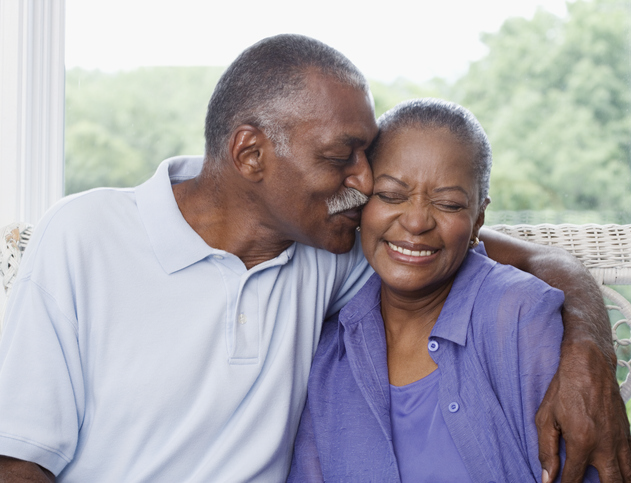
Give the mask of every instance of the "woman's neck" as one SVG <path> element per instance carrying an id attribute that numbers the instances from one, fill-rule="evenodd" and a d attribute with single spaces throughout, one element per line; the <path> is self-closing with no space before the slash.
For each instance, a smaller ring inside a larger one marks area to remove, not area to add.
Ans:
<path id="1" fill-rule="evenodd" d="M 438 367 L 428 353 L 428 339 L 450 291 L 452 282 L 444 286 L 428 294 L 420 296 L 398 293 L 382 285 L 381 294 L 381 311 L 384 322 L 387 346 L 388 367 L 390 383 L 397 386 L 407 385 L 426 376 Z"/>

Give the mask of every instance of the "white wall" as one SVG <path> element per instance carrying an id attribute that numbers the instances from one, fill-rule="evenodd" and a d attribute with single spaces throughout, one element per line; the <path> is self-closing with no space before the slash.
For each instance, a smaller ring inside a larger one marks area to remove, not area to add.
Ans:
<path id="1" fill-rule="evenodd" d="M 64 83 L 65 79 L 64 56 L 65 0 L 0 0 L 0 228 L 14 221 L 37 222 L 48 208 L 63 195 Z"/>

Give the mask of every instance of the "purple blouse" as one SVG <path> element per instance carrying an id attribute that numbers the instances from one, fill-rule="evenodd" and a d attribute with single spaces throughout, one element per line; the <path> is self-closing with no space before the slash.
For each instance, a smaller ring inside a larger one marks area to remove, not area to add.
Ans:
<path id="1" fill-rule="evenodd" d="M 524 482 L 541 480 L 535 414 L 558 364 L 562 334 L 561 308 L 564 294 L 539 280 L 512 267 L 501 265 L 470 249 L 455 279 L 451 290 L 430 336 L 429 351 L 438 368 L 438 408 L 471 480 L 475 482 Z M 338 314 L 325 323 L 309 377 L 307 402 L 298 431 L 289 481 L 304 482 L 400 482 L 401 478 L 394 447 L 385 334 L 380 308 L 380 278 L 375 274 Z M 585 481 L 598 481 L 597 472 L 589 466 Z M 564 462 L 563 444 L 560 455 Z M 424 471 L 420 462 L 418 471 Z"/>

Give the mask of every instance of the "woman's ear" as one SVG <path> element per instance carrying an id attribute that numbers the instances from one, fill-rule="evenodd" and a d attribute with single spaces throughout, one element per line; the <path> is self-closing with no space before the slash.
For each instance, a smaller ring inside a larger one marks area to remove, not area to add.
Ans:
<path id="1" fill-rule="evenodd" d="M 262 179 L 265 164 L 264 161 L 265 143 L 269 141 L 262 131 L 255 127 L 250 125 L 240 125 L 232 134 L 229 147 L 231 156 L 231 161 L 241 175 L 250 181 L 257 182 Z"/>
<path id="2" fill-rule="evenodd" d="M 485 220 L 485 212 L 486 208 L 491 201 L 490 197 L 487 197 L 481 204 L 479 210 L 478 217 L 474 225 L 473 230 L 472 236 L 478 237 L 480 229 L 483 225 Z"/>

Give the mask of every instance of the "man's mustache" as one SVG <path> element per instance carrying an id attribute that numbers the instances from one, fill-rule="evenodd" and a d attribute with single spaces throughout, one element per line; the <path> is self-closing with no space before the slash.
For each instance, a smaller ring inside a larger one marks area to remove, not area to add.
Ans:
<path id="1" fill-rule="evenodd" d="M 327 200 L 326 201 L 329 215 L 332 215 L 363 206 L 368 202 L 369 197 L 354 188 L 344 188 L 344 190 L 336 194 Z"/>

